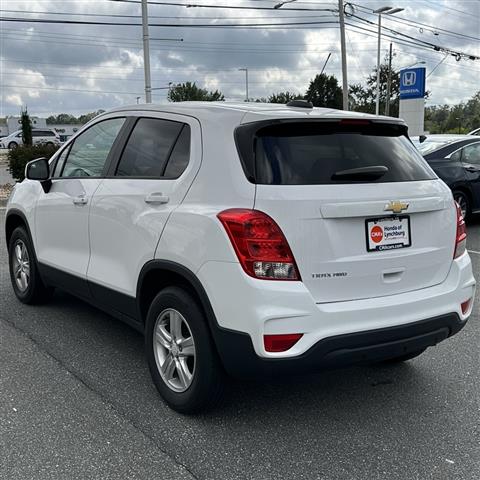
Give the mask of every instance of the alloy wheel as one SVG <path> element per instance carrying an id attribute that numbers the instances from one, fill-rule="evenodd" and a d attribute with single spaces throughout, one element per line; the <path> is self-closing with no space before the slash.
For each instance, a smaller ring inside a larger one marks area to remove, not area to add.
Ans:
<path id="1" fill-rule="evenodd" d="M 456 193 L 454 197 L 454 199 L 458 204 L 460 208 L 463 218 L 465 219 L 468 212 L 467 213 L 468 204 L 467 206 L 467 201 L 465 195 L 461 193 Z"/>
<path id="2" fill-rule="evenodd" d="M 22 293 L 26 291 L 30 283 L 30 260 L 27 248 L 25 244 L 22 240 L 17 240 L 14 247 L 13 258 L 12 260 L 13 264 L 13 272 L 15 281 L 18 288 Z"/>
<path id="3" fill-rule="evenodd" d="M 193 380 L 195 369 L 196 352 L 194 340 L 188 323 L 181 313 L 174 309 L 169 308 L 161 312 L 157 319 L 155 324 L 153 337 L 155 358 L 159 373 L 166 385 L 172 390 L 179 393 L 187 390 L 190 386 Z"/>

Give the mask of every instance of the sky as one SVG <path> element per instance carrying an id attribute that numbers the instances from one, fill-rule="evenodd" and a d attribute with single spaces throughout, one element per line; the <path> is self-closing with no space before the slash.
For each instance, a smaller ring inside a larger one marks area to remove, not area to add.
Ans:
<path id="1" fill-rule="evenodd" d="M 297 0 L 274 9 L 279 0 L 149 0 L 150 23 L 164 26 L 150 26 L 152 81 L 154 102 L 166 102 L 167 85 L 189 81 L 211 90 L 219 89 L 229 101 L 242 101 L 245 97 L 245 72 L 239 68 L 248 68 L 250 98 L 267 97 L 271 94 L 285 90 L 303 94 L 312 78 L 321 71 L 330 52 L 324 73 L 337 76 L 341 85 L 340 35 L 338 21 L 338 0 Z M 126 23 L 122 25 L 57 24 L 0 21 L 0 116 L 18 115 L 22 106 L 26 106 L 32 115 L 44 116 L 61 113 L 77 115 L 103 109 L 144 101 L 141 7 L 137 0 L 120 1 L 104 0 L 0 0 L 0 18 L 45 19 Z M 480 0 L 353 0 L 346 8 L 346 45 L 349 83 L 363 83 L 376 65 L 377 47 L 377 16 L 371 12 L 382 6 L 401 7 L 403 12 L 382 16 L 381 57 L 385 59 L 392 41 L 394 69 L 422 62 L 427 70 L 427 88 L 431 93 L 427 105 L 454 104 L 467 100 L 480 90 L 480 60 L 456 59 L 450 54 L 413 45 L 418 40 L 450 50 L 480 57 Z M 241 25 L 245 24 L 271 24 L 253 28 L 211 27 L 215 25 Z M 218 8 L 186 7 L 185 4 L 247 7 L 251 8 Z M 408 42 L 392 30 L 414 38 Z M 159 3 L 175 3 L 184 5 L 167 5 Z M 210 28 L 192 27 L 201 24 Z M 318 22 L 312 26 L 304 22 Z"/>

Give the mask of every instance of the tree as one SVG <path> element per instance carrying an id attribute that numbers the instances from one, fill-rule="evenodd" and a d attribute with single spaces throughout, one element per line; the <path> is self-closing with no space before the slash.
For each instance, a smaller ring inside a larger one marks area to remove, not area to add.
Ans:
<path id="1" fill-rule="evenodd" d="M 311 81 L 305 96 L 305 99 L 311 102 L 316 107 L 323 107 L 341 109 L 343 105 L 342 96 L 342 88 L 339 86 L 338 81 L 335 76 L 329 76 L 325 74 L 319 74 Z"/>
<path id="2" fill-rule="evenodd" d="M 105 110 L 101 109 L 99 109 L 99 110 L 85 114 L 84 114 L 79 117 L 78 118 L 78 123 L 83 124 L 87 123 L 94 118 L 99 115 L 105 112 Z"/>
<path id="3" fill-rule="evenodd" d="M 361 112 L 375 114 L 376 108 L 377 68 L 374 68 L 372 72 L 367 78 L 366 85 L 356 84 L 350 85 L 349 90 L 349 101 L 352 110 Z M 398 117 L 399 109 L 399 89 L 400 77 L 399 72 L 392 68 L 390 96 L 390 116 Z M 388 63 L 380 65 L 380 114 L 384 114 L 387 97 Z"/>
<path id="4" fill-rule="evenodd" d="M 197 87 L 195 83 L 187 82 L 186 83 L 178 84 L 169 89 L 167 99 L 172 102 L 191 101 L 224 101 L 225 99 L 223 94 L 219 90 L 211 91 Z"/>
<path id="5" fill-rule="evenodd" d="M 61 113 L 57 115 L 52 115 L 46 118 L 46 124 L 70 124 L 68 125 L 77 124 L 84 124 L 88 122 L 100 114 L 105 112 L 105 110 L 99 109 L 99 110 L 82 115 L 78 118 L 73 115 L 68 114 L 64 113 Z"/>
<path id="6" fill-rule="evenodd" d="M 21 123 L 22 139 L 24 146 L 31 146 L 33 142 L 32 139 L 32 127 L 30 118 L 26 107 L 21 109 Z"/>
<path id="7" fill-rule="evenodd" d="M 285 104 L 293 100 L 302 99 L 304 99 L 302 95 L 287 91 L 283 92 L 280 92 L 269 96 L 267 102 L 272 103 Z"/>
<path id="8" fill-rule="evenodd" d="M 466 133 L 480 126 L 480 91 L 474 95 L 465 103 L 463 102 L 457 105 L 448 105 L 430 106 L 425 109 L 425 129 L 431 133 Z"/>

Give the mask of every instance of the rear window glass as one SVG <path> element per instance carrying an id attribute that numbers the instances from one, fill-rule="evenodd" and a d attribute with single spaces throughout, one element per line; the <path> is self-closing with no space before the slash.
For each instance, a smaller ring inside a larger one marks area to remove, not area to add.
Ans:
<path id="1" fill-rule="evenodd" d="M 404 127 L 394 125 L 389 126 L 374 124 L 346 124 L 317 122 L 299 123 L 274 124 L 261 128 L 250 137 L 252 144 L 250 153 L 246 143 L 248 139 L 241 133 L 237 140 L 247 171 L 249 163 L 248 156 L 253 154 L 253 170 L 247 173 L 251 180 L 259 184 L 282 185 L 298 185 L 379 182 L 399 182 L 425 180 L 436 178 L 432 171 L 405 135 Z M 369 167 L 381 173 L 376 176 L 356 171 Z M 352 174 L 344 175 L 353 170 Z"/>
<path id="2" fill-rule="evenodd" d="M 428 140 L 424 142 L 417 146 L 417 148 L 421 154 L 425 156 L 426 155 L 439 149 L 442 148 L 450 143 L 451 142 L 447 140 L 445 141 L 428 141 Z"/>

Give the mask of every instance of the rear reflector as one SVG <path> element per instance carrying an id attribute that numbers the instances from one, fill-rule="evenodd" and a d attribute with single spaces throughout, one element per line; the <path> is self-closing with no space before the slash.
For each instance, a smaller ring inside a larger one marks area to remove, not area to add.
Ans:
<path id="1" fill-rule="evenodd" d="M 470 307 L 470 304 L 472 299 L 470 297 L 470 299 L 462 303 L 461 302 L 461 306 L 462 314 L 465 315 L 467 313 Z"/>
<path id="2" fill-rule="evenodd" d="M 264 344 L 266 352 L 283 352 L 288 350 L 296 344 L 303 334 L 280 334 L 276 335 L 264 335 Z"/>
<path id="3" fill-rule="evenodd" d="M 281 229 L 271 217 L 261 211 L 246 209 L 229 209 L 219 213 L 218 217 L 226 230 L 241 264 L 246 273 L 255 278 L 273 280 L 300 280 L 300 276 L 292 253 L 288 243 Z"/>
<path id="4" fill-rule="evenodd" d="M 458 203 L 455 202 L 457 213 L 457 223 L 456 238 L 454 254 L 454 259 L 460 257 L 466 250 L 466 240 L 467 236 L 466 225 L 459 206 Z"/>

